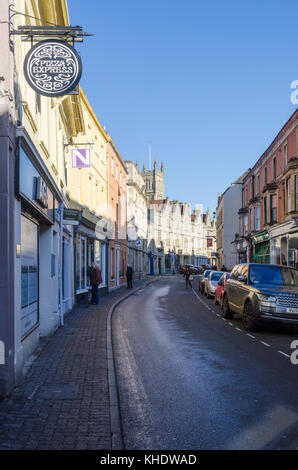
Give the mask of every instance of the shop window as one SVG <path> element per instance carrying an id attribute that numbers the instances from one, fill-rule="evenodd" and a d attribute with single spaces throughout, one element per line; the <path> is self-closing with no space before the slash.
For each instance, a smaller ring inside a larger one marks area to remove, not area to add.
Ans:
<path id="1" fill-rule="evenodd" d="M 27 333 L 39 322 L 38 305 L 38 281 L 39 273 L 38 250 L 38 226 L 30 220 L 23 216 L 21 218 L 21 333 L 23 337 Z"/>
<path id="2" fill-rule="evenodd" d="M 274 264 L 281 264 L 281 252 L 280 239 L 274 239 L 271 244 L 271 262 Z"/>
<path id="3" fill-rule="evenodd" d="M 82 235 L 77 234 L 76 245 L 76 287 L 77 291 L 83 290 L 87 290 L 87 247 L 86 238 L 81 236 Z"/>

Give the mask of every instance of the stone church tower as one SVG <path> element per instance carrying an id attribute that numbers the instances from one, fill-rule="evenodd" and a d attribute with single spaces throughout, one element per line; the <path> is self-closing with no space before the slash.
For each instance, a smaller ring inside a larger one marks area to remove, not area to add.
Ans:
<path id="1" fill-rule="evenodd" d="M 147 200 L 159 200 L 164 199 L 164 166 L 162 161 L 160 171 L 159 170 L 155 159 L 153 171 L 145 169 L 145 163 L 143 167 L 142 173 L 141 173 L 146 185 L 145 189 Z"/>

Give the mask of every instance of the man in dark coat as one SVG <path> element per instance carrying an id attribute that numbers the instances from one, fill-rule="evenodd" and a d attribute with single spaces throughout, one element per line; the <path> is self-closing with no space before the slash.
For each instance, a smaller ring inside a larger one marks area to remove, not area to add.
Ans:
<path id="1" fill-rule="evenodd" d="M 99 301 L 98 294 L 98 286 L 102 283 L 102 279 L 101 272 L 97 264 L 95 262 L 92 266 L 91 275 L 92 298 L 91 303 L 95 305 L 98 304 L 98 299 Z"/>
<path id="2" fill-rule="evenodd" d="M 128 264 L 127 265 L 126 275 L 127 281 L 127 288 L 132 288 L 133 271 L 132 267 Z"/>

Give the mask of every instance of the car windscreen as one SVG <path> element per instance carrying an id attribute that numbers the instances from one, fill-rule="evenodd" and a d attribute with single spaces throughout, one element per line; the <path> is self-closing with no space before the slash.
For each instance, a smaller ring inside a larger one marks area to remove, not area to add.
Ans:
<path id="1" fill-rule="evenodd" d="M 211 271 L 212 270 L 207 270 L 209 271 L 205 271 L 204 276 L 205 278 L 208 277 L 208 276 Z"/>
<path id="2" fill-rule="evenodd" d="M 212 273 L 211 277 L 211 281 L 218 281 L 221 277 L 223 273 L 221 272 L 216 272 Z"/>
<path id="3" fill-rule="evenodd" d="M 260 284 L 264 284 L 286 286 L 293 286 L 298 287 L 298 271 L 296 270 L 285 267 L 273 266 L 269 266 L 265 265 L 263 266 L 257 265 L 259 266 L 251 266 L 249 276 L 251 284 L 255 285 Z"/>

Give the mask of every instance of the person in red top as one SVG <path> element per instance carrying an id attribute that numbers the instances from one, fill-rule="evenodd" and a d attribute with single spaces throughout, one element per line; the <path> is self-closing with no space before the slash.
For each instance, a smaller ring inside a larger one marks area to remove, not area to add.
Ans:
<path id="1" fill-rule="evenodd" d="M 93 262 L 91 273 L 91 282 L 92 294 L 92 298 L 91 303 L 94 305 L 98 304 L 99 297 L 98 296 L 98 286 L 102 283 L 102 279 L 101 272 L 97 264 Z"/>

